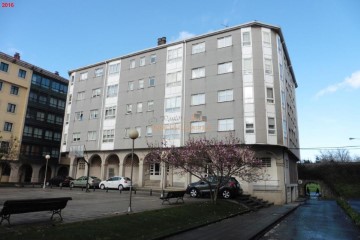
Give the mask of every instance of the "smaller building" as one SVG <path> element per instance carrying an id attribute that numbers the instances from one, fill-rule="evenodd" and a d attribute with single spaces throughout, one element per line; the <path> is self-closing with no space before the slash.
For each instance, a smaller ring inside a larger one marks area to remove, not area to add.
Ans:
<path id="1" fill-rule="evenodd" d="M 44 180 L 45 174 L 46 161 L 44 156 L 48 154 L 52 157 L 48 161 L 48 167 L 47 178 L 57 175 L 68 175 L 68 167 L 58 166 L 62 129 L 68 84 L 68 80 L 59 76 L 58 72 L 53 73 L 21 60 L 18 52 L 13 56 L 0 52 L 0 124 L 1 130 L 0 135 L 1 137 L 0 182 L 40 182 Z"/>

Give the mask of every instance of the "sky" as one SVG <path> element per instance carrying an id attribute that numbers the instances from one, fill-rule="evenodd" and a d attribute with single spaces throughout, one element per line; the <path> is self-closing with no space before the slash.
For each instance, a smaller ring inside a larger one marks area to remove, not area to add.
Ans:
<path id="1" fill-rule="evenodd" d="M 140 0 L 133 1 L 117 0 L 102 1 L 98 0 L 8 0 L 3 2 L 0 11 L 0 51 L 12 55 L 19 51 L 22 60 L 53 72 L 58 71 L 62 77 L 68 78 L 68 71 L 74 69 L 98 62 L 156 46 L 158 38 L 165 36 L 169 42 L 222 29 L 227 26 L 235 26 L 255 20 L 281 27 L 289 53 L 298 85 L 296 96 L 301 154 L 301 159 L 314 161 L 320 149 L 346 147 L 352 155 L 360 155 L 360 0 L 254 0 L 250 1 L 238 0 L 190 0 L 174 1 L 156 0 L 152 1 Z M 4 2 L 13 3 L 13 7 L 5 7 Z M 357 139 L 350 141 L 350 137 Z"/>

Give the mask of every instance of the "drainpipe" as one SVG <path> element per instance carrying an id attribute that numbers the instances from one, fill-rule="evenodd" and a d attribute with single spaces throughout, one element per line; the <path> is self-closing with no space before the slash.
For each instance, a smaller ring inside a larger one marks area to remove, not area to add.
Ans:
<path id="1" fill-rule="evenodd" d="M 284 171 L 283 170 L 284 174 L 284 186 L 285 192 L 284 190 L 285 194 L 285 203 L 287 203 L 287 194 L 286 179 L 286 170 L 285 155 L 285 147 L 283 147 L 283 157 Z"/>

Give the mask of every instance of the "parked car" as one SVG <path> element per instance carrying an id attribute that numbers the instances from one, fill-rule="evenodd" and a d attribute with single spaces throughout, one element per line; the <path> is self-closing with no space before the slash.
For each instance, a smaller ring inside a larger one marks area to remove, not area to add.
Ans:
<path id="1" fill-rule="evenodd" d="M 243 193 L 243 191 L 241 187 L 239 182 L 233 177 L 223 177 L 221 182 L 222 182 L 219 189 L 219 195 L 226 199 L 234 197 Z M 198 197 L 202 195 L 209 194 L 210 192 L 210 188 L 209 184 L 205 181 L 201 180 L 196 182 L 189 184 L 186 190 L 187 194 L 188 194 L 192 197 Z M 217 185 L 219 181 L 219 177 L 214 176 L 210 176 L 206 179 L 211 183 L 211 187 L 212 191 L 215 191 L 216 185 Z"/>
<path id="2" fill-rule="evenodd" d="M 91 187 L 98 187 L 101 180 L 98 178 L 94 176 L 89 176 L 89 180 L 88 181 L 87 176 L 83 176 L 76 179 L 70 181 L 70 186 L 73 187 L 86 187 L 86 184 L 90 185 L 88 186 Z"/>
<path id="3" fill-rule="evenodd" d="M 60 186 L 58 187 L 64 186 L 62 187 L 69 186 L 70 186 L 70 181 L 75 179 L 71 178 L 73 177 L 68 176 L 64 177 L 66 176 L 56 176 L 52 178 L 47 182 L 47 185 Z"/>
<path id="4" fill-rule="evenodd" d="M 114 176 L 104 181 L 101 181 L 99 184 L 100 189 L 112 188 L 121 190 L 130 188 L 131 184 L 131 179 L 127 177 L 118 176 Z"/>

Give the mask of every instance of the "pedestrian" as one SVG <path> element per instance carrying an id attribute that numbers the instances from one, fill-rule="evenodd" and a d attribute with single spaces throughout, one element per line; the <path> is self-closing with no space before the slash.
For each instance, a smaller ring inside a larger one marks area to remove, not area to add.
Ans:
<path id="1" fill-rule="evenodd" d="M 316 191 L 316 195 L 318 198 L 319 194 L 319 188 L 317 188 Z"/>
<path id="2" fill-rule="evenodd" d="M 309 187 L 306 187 L 306 195 L 309 196 L 310 194 L 310 192 Z"/>

